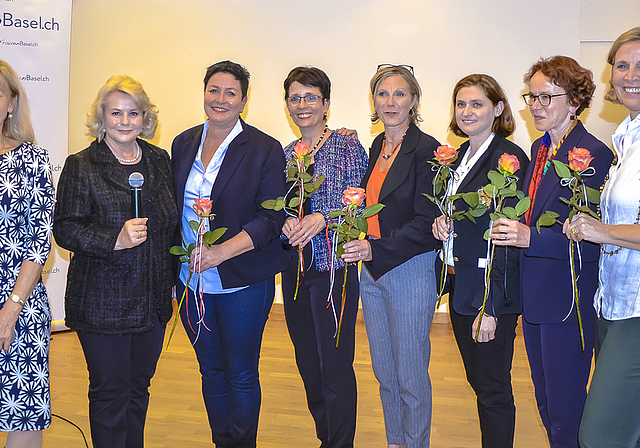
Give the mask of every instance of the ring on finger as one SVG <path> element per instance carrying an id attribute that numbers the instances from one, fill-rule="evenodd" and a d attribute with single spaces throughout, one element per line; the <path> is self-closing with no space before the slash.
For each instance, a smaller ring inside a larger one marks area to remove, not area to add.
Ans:
<path id="1" fill-rule="evenodd" d="M 143 235 L 142 234 L 141 231 L 137 231 L 137 234 L 139 238 Z"/>
<path id="2" fill-rule="evenodd" d="M 571 231 L 574 235 L 578 233 L 577 232 L 575 228 L 572 228 Z"/>
<path id="3" fill-rule="evenodd" d="M 361 258 L 361 252 L 358 252 L 358 258 Z"/>

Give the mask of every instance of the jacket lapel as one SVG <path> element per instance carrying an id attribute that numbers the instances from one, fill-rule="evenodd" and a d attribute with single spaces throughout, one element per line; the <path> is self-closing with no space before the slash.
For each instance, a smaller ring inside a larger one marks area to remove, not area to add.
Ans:
<path id="1" fill-rule="evenodd" d="M 130 188 L 127 177 L 123 167 L 116 159 L 103 139 L 100 143 L 96 140 L 92 144 L 91 158 L 101 172 L 103 177 L 115 186 L 121 189 L 129 190 Z M 127 180 L 123 182 L 123 178 Z"/>
<path id="2" fill-rule="evenodd" d="M 401 146 L 395 159 L 388 172 L 382 185 L 379 197 L 379 202 L 382 202 L 383 199 L 402 184 L 410 170 L 410 167 L 413 161 L 414 153 L 419 142 L 420 132 L 415 124 L 411 124 L 408 129 L 402 142 Z"/>
<path id="3" fill-rule="evenodd" d="M 229 145 L 223 161 L 213 186 L 210 199 L 211 198 L 214 204 L 228 182 L 233 176 L 234 173 L 239 166 L 246 153 L 246 148 L 245 144 L 248 142 L 248 138 L 245 128 L 246 124 L 242 121 L 241 122 L 243 130 Z"/>
<path id="4" fill-rule="evenodd" d="M 500 138 L 498 135 L 494 135 L 493 139 L 487 149 L 480 157 L 465 177 L 459 186 L 457 191 L 466 191 L 464 189 L 469 182 L 474 179 L 477 172 L 487 172 L 492 169 L 496 169 L 498 167 L 489 167 L 487 166 L 493 158 L 493 153 L 500 142 Z M 461 159 L 467 151 L 469 147 L 469 142 L 465 142 L 465 151 L 459 155 L 459 159 Z M 486 179 L 486 183 L 488 183 L 489 179 Z"/>

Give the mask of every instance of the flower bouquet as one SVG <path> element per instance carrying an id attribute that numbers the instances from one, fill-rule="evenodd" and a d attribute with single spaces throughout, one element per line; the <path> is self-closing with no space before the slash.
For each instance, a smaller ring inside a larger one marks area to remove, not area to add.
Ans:
<path id="1" fill-rule="evenodd" d="M 348 187 L 343 193 L 342 199 L 343 209 L 330 211 L 327 217 L 332 218 L 337 218 L 338 222 L 333 222 L 328 225 L 328 229 L 335 231 L 334 238 L 335 256 L 339 259 L 344 252 L 343 244 L 347 242 L 359 239 L 362 235 L 366 235 L 368 228 L 368 224 L 365 218 L 373 216 L 384 208 L 384 204 L 374 204 L 366 208 L 359 213 L 366 196 L 365 189 L 353 187 Z M 341 310 L 339 319 L 336 326 L 336 348 L 339 342 L 341 324 L 345 306 L 346 296 L 347 266 L 345 264 L 341 302 Z M 331 301 L 331 294 L 332 288 L 330 288 L 329 296 Z"/>
<path id="2" fill-rule="evenodd" d="M 286 171 L 288 181 L 292 182 L 293 184 L 284 196 L 264 201 L 262 207 L 278 211 L 284 209 L 287 216 L 292 216 L 297 218 L 300 226 L 304 217 L 303 204 L 306 199 L 309 198 L 317 191 L 324 180 L 325 176 L 321 174 L 314 182 L 312 174 L 307 172 L 313 161 L 308 145 L 303 142 L 299 142 L 294 145 L 293 153 L 291 157 L 288 161 Z M 298 246 L 298 263 L 296 289 L 294 296 L 294 301 L 297 297 L 298 289 L 300 282 L 300 274 L 304 275 L 304 261 L 302 247 Z M 291 198 L 290 195 L 295 192 Z"/>
<path id="3" fill-rule="evenodd" d="M 191 258 L 192 253 L 195 248 L 205 246 L 208 250 L 226 232 L 227 228 L 218 228 L 212 231 L 207 231 L 206 222 L 216 216 L 211 213 L 212 205 L 212 200 L 208 199 L 198 198 L 194 202 L 193 208 L 199 219 L 198 221 L 194 220 L 189 221 L 189 225 L 196 233 L 196 242 L 190 244 L 186 247 L 182 246 L 174 246 L 170 248 L 170 253 L 180 257 L 181 263 L 189 263 Z M 181 306 L 188 295 L 189 286 L 193 273 L 190 268 L 188 277 L 183 294 L 179 302 L 177 311 L 169 338 L 166 347 L 168 347 L 174 333 L 180 313 Z M 199 306 L 201 312 L 205 311 L 203 310 L 202 294 Z M 201 262 L 201 258 L 196 260 L 196 271 Z"/>
<path id="4" fill-rule="evenodd" d="M 568 164 L 556 160 L 552 161 L 556 173 L 560 179 L 561 185 L 569 188 L 572 194 L 570 199 L 560 198 L 560 200 L 572 208 L 567 218 L 571 221 L 576 214 L 581 212 L 600 220 L 600 216 L 589 207 L 590 204 L 600 205 L 600 191 L 587 187 L 583 178 L 595 175 L 595 169 L 589 166 L 593 158 L 587 149 L 574 147 L 568 154 Z M 579 277 L 576 273 L 574 255 L 576 244 L 574 240 L 569 240 L 569 253 L 573 292 L 579 326 L 582 347 L 584 351 L 584 336 L 579 303 L 579 292 L 578 283 Z M 536 228 L 539 234 L 541 226 L 551 226 L 556 223 L 563 224 L 557 220 L 559 213 L 546 210 L 536 223 Z M 580 259 L 580 246 L 578 245 L 578 253 Z"/>

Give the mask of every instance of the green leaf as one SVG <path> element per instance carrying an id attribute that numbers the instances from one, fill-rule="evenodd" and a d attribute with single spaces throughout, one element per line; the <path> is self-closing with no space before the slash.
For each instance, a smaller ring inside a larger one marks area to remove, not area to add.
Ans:
<path id="1" fill-rule="evenodd" d="M 516 191 L 512 189 L 508 188 L 504 188 L 499 191 L 499 194 L 506 198 L 511 197 L 515 197 L 516 195 Z"/>
<path id="2" fill-rule="evenodd" d="M 378 203 L 379 204 L 374 204 L 366 208 L 363 212 L 361 216 L 365 218 L 370 217 L 380 212 L 385 206 L 384 204 Z"/>
<path id="3" fill-rule="evenodd" d="M 343 245 L 339 245 L 336 250 L 336 251 L 335 255 L 339 260 L 344 253 L 344 250 Z"/>
<path id="4" fill-rule="evenodd" d="M 275 199 L 271 199 L 265 201 L 261 204 L 263 208 L 268 209 L 274 209 L 276 206 L 276 201 Z"/>
<path id="5" fill-rule="evenodd" d="M 278 197 L 276 201 L 276 205 L 274 209 L 274 210 L 278 211 L 283 209 L 284 207 L 285 209 L 285 201 L 284 197 Z"/>
<path id="6" fill-rule="evenodd" d="M 316 189 L 320 187 L 321 184 L 323 183 L 325 179 L 325 175 L 320 175 L 313 183 L 313 184 Z"/>
<path id="7" fill-rule="evenodd" d="M 192 221 L 189 221 L 189 226 L 194 230 L 197 232 L 198 232 L 199 228 L 199 222 L 194 220 L 190 220 Z"/>
<path id="8" fill-rule="evenodd" d="M 483 186 L 483 191 L 491 198 L 493 198 L 496 190 L 496 188 L 494 185 L 490 184 L 489 184 L 484 187 Z"/>
<path id="9" fill-rule="evenodd" d="M 186 249 L 185 249 L 181 246 L 174 246 L 170 248 L 170 253 L 174 255 L 181 256 L 186 255 L 187 253 Z"/>
<path id="10" fill-rule="evenodd" d="M 442 184 L 440 183 L 436 183 L 434 186 L 434 193 L 437 197 L 441 192 L 442 190 Z"/>
<path id="11" fill-rule="evenodd" d="M 487 229 L 484 234 L 483 237 L 483 238 L 485 241 L 488 240 L 488 237 L 490 233 L 491 229 Z"/>
<path id="12" fill-rule="evenodd" d="M 592 188 L 588 187 L 585 186 L 587 191 L 587 197 L 590 203 L 595 204 L 600 204 L 600 191 Z"/>
<path id="13" fill-rule="evenodd" d="M 297 168 L 295 167 L 289 167 L 286 172 L 287 174 L 287 179 L 290 180 L 294 180 L 296 177 L 297 172 Z"/>
<path id="14" fill-rule="evenodd" d="M 358 217 L 357 217 L 354 224 L 357 229 L 362 232 L 366 233 L 368 229 L 368 224 L 366 218 L 362 216 Z"/>
<path id="15" fill-rule="evenodd" d="M 536 223 L 536 228 L 539 234 L 540 232 L 540 226 L 549 227 L 555 224 L 559 214 L 555 212 L 551 211 L 545 211 L 541 217 L 540 217 Z"/>
<path id="16" fill-rule="evenodd" d="M 313 178 L 311 175 L 305 172 L 300 172 L 302 173 L 298 173 L 298 177 L 305 182 L 312 182 Z"/>
<path id="17" fill-rule="evenodd" d="M 568 166 L 558 160 L 553 160 L 552 162 L 557 175 L 561 178 L 570 178 L 572 177 L 571 172 Z"/>
<path id="18" fill-rule="evenodd" d="M 353 240 L 358 239 L 360 235 L 360 230 L 351 228 L 352 229 L 346 232 L 346 235 Z"/>
<path id="19" fill-rule="evenodd" d="M 517 200 L 521 200 L 525 197 L 523 192 L 519 190 L 516 191 L 516 197 L 519 199 Z"/>
<path id="20" fill-rule="evenodd" d="M 495 221 L 501 217 L 502 217 L 502 215 L 498 213 L 493 212 L 489 214 L 491 222 L 492 221 Z"/>
<path id="21" fill-rule="evenodd" d="M 475 217 L 480 217 L 484 215 L 488 209 L 486 206 L 481 206 L 481 207 L 473 209 L 470 209 L 467 213 L 472 216 Z"/>
<path id="22" fill-rule="evenodd" d="M 521 199 L 518 202 L 515 207 L 516 213 L 518 217 L 523 215 L 529 209 L 531 202 L 531 198 L 529 197 L 525 197 Z"/>
<path id="23" fill-rule="evenodd" d="M 333 218 L 346 215 L 346 212 L 342 210 L 334 210 L 330 212 L 329 211 L 328 216 L 329 218 Z"/>
<path id="24" fill-rule="evenodd" d="M 503 188 L 505 185 L 505 180 L 504 176 L 496 171 L 491 170 L 487 174 L 487 176 L 491 183 L 493 185 L 499 189 Z"/>
<path id="25" fill-rule="evenodd" d="M 517 216 L 515 208 L 511 207 L 505 207 L 502 211 L 507 218 L 514 220 L 518 217 Z"/>
<path id="26" fill-rule="evenodd" d="M 195 243 L 191 243 L 187 248 L 187 253 L 190 257 L 195 247 Z"/>
<path id="27" fill-rule="evenodd" d="M 480 203 L 479 196 L 477 192 L 469 192 L 467 193 L 463 193 L 462 196 L 464 202 L 472 208 L 477 208 Z"/>
<path id="28" fill-rule="evenodd" d="M 299 206 L 300 202 L 300 197 L 298 196 L 294 196 L 289 202 L 288 206 L 292 208 L 295 208 Z"/>
<path id="29" fill-rule="evenodd" d="M 314 192 L 317 188 L 315 187 L 314 183 L 305 183 L 304 186 L 304 191 L 308 193 Z"/>
<path id="30" fill-rule="evenodd" d="M 466 212 L 465 215 L 472 223 L 476 224 L 476 220 L 475 219 L 470 212 Z"/>
<path id="31" fill-rule="evenodd" d="M 219 228 L 216 228 L 215 230 L 207 232 L 203 235 L 203 242 L 207 248 L 209 248 L 226 232 L 227 228 L 223 227 Z"/>

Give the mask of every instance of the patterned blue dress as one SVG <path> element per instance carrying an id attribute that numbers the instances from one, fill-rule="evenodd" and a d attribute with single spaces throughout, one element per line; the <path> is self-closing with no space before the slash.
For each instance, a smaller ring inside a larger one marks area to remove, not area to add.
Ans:
<path id="1" fill-rule="evenodd" d="M 24 143 L 13 150 L 0 155 L 0 308 L 3 307 L 12 291 L 23 261 L 25 260 L 44 265 L 51 248 L 52 220 L 54 201 L 54 191 L 48 154 L 46 150 L 31 143 Z M 0 351 L 0 431 L 24 431 L 45 429 L 50 425 L 51 419 L 48 358 L 51 321 L 51 315 L 45 287 L 40 280 L 20 313 L 9 352 Z"/>

